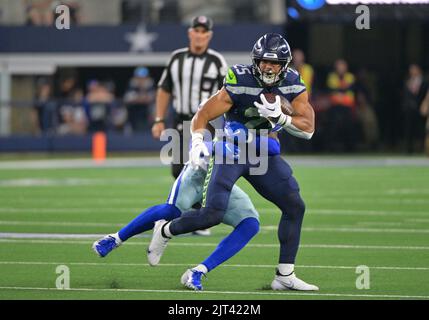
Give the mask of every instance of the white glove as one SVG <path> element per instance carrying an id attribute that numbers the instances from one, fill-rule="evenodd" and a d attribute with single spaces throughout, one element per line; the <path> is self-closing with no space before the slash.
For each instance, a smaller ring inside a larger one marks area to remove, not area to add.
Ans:
<path id="1" fill-rule="evenodd" d="M 271 103 L 268 102 L 263 93 L 260 96 L 262 103 L 255 101 L 254 104 L 257 108 L 260 116 L 266 118 L 271 124 L 273 128 L 278 124 L 278 125 L 282 126 L 291 122 L 291 117 L 284 114 L 281 109 L 281 101 L 280 96 L 276 95 L 275 102 Z"/>
<path id="2" fill-rule="evenodd" d="M 204 158 L 209 156 L 209 154 L 208 149 L 204 143 L 203 138 L 203 134 L 199 133 L 193 133 L 192 136 L 192 143 L 190 152 L 189 157 L 190 164 L 193 169 L 196 170 L 199 168 L 206 170 L 207 164 L 206 158 Z"/>

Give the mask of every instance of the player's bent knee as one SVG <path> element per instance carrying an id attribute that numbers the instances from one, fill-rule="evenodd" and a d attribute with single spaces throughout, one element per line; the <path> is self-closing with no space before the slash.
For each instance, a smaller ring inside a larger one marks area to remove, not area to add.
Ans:
<path id="1" fill-rule="evenodd" d="M 292 210 L 288 210 L 296 217 L 303 217 L 305 212 L 305 206 L 304 202 L 300 199 L 295 202 L 294 202 Z"/>
<path id="2" fill-rule="evenodd" d="M 306 207 L 304 202 L 300 196 L 299 193 L 294 193 L 285 197 L 285 203 L 283 207 L 282 206 L 282 211 L 287 214 L 290 218 L 302 218 L 304 215 Z"/>
<path id="3" fill-rule="evenodd" d="M 306 207 L 304 202 L 300 197 L 299 199 L 296 203 L 296 210 L 299 215 L 304 215 Z"/>

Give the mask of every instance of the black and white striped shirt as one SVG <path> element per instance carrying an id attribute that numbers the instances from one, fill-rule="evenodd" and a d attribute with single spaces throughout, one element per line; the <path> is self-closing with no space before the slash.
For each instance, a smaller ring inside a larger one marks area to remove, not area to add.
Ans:
<path id="1" fill-rule="evenodd" d="M 192 54 L 188 48 L 182 48 L 173 52 L 167 66 L 164 71 L 158 84 L 159 87 L 173 95 L 173 107 L 179 115 L 193 116 L 196 112 L 201 102 L 205 101 L 222 87 L 223 82 L 227 69 L 227 65 L 223 56 L 215 50 L 209 49 L 204 53 L 200 55 Z"/>

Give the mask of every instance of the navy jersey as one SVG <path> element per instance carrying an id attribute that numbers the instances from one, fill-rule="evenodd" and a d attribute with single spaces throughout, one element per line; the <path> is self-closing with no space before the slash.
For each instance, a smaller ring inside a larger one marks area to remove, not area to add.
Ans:
<path id="1" fill-rule="evenodd" d="M 263 85 L 260 80 L 256 78 L 253 74 L 251 65 L 245 65 L 239 64 L 233 66 L 229 69 L 224 82 L 224 86 L 233 102 L 233 106 L 225 115 L 226 121 L 236 121 L 244 124 L 249 129 L 257 129 L 255 130 L 266 129 L 271 130 L 272 127 L 268 120 L 259 116 L 257 108 L 252 104 L 256 101 L 260 101 L 260 93 L 271 93 L 283 96 L 290 102 L 300 94 L 306 90 L 305 86 L 298 72 L 290 67 L 286 69 L 284 78 L 279 84 L 269 87 Z"/>

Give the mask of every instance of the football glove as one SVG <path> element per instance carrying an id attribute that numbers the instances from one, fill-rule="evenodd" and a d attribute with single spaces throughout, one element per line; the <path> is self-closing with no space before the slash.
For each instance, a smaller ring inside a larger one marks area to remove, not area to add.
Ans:
<path id="1" fill-rule="evenodd" d="M 261 94 L 260 97 L 262 103 L 255 101 L 254 104 L 257 109 L 260 116 L 266 118 L 270 123 L 273 128 L 277 125 L 282 126 L 282 127 L 287 126 L 291 123 L 292 119 L 291 117 L 283 113 L 281 109 L 281 100 L 280 96 L 276 95 L 275 102 L 271 103 L 268 102 L 263 94 Z"/>
<path id="2" fill-rule="evenodd" d="M 199 168 L 206 170 L 207 166 L 207 162 L 206 157 L 207 157 L 209 156 L 209 152 L 203 140 L 203 134 L 199 133 L 193 133 L 192 136 L 192 142 L 189 159 L 191 167 L 195 170 Z"/>

